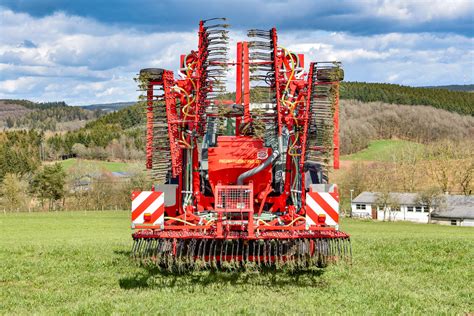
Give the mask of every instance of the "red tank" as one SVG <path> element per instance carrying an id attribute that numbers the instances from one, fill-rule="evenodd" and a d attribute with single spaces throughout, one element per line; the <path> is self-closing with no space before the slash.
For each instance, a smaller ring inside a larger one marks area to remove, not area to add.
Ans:
<path id="1" fill-rule="evenodd" d="M 272 149 L 264 146 L 263 140 L 254 138 L 249 136 L 219 136 L 217 139 L 217 146 L 209 148 L 208 152 L 209 172 L 209 181 L 212 187 L 218 184 L 227 185 L 232 185 L 237 184 L 237 179 L 241 174 L 262 164 L 272 153 Z M 244 180 L 244 184 L 253 183 L 254 191 L 254 196 L 263 191 L 272 180 L 272 166 L 270 165 L 262 171 Z"/>

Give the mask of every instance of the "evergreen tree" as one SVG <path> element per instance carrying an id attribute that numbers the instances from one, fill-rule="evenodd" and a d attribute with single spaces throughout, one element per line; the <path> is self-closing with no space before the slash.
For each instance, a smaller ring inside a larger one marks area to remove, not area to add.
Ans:
<path id="1" fill-rule="evenodd" d="M 64 188 L 66 180 L 66 174 L 62 167 L 60 163 L 56 163 L 51 165 L 47 165 L 34 176 L 33 183 L 33 190 L 38 196 L 43 204 L 45 199 L 49 202 L 48 205 L 49 210 L 56 208 L 56 202 L 64 198 L 65 192 Z"/>

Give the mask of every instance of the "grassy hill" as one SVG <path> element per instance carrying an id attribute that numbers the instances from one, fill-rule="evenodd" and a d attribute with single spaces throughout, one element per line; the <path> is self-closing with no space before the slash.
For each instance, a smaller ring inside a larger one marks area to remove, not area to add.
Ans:
<path id="1" fill-rule="evenodd" d="M 74 158 L 70 159 L 66 159 L 58 162 L 63 166 L 63 168 L 67 171 L 79 165 L 79 160 L 83 164 L 91 165 L 92 166 L 96 166 L 97 168 L 112 172 L 125 172 L 131 165 L 135 165 L 134 163 L 122 162 L 110 162 L 106 161 L 88 160 L 82 160 Z"/>
<path id="2" fill-rule="evenodd" d="M 342 160 L 361 161 L 389 161 L 393 160 L 393 155 L 398 152 L 402 150 L 412 150 L 419 149 L 423 147 L 423 145 L 418 143 L 402 140 L 375 140 L 370 142 L 367 148 L 353 154 L 340 156 Z"/>
<path id="3" fill-rule="evenodd" d="M 472 228 L 404 223 L 367 222 L 344 219 L 340 228 L 352 235 L 353 259 L 351 266 L 344 263 L 308 273 L 262 272 L 222 272 L 204 271 L 180 275 L 141 267 L 130 259 L 131 238 L 129 211 L 103 212 L 85 212 L 13 213 L 1 215 L 0 264 L 0 314 L 146 314 L 153 310 L 163 314 L 343 314 L 466 314 L 474 310 L 474 304 L 468 280 L 472 279 L 472 263 L 474 259 L 474 232 Z"/>

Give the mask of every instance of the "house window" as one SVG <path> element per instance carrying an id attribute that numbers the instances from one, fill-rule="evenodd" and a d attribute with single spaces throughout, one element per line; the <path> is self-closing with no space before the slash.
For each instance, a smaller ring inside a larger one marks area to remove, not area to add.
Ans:
<path id="1" fill-rule="evenodd" d="M 422 206 L 416 206 L 415 209 L 416 212 L 422 212 Z"/>
<path id="2" fill-rule="evenodd" d="M 390 209 L 394 212 L 399 212 L 400 210 L 400 208 L 396 207 L 392 209 Z"/>
<path id="3" fill-rule="evenodd" d="M 364 204 L 356 204 L 356 209 L 359 210 L 366 210 L 366 205 Z"/>
<path id="4" fill-rule="evenodd" d="M 407 208 L 407 212 L 413 212 L 413 206 L 408 206 Z"/>
<path id="5" fill-rule="evenodd" d="M 429 207 L 428 206 L 424 206 L 423 208 L 423 212 L 428 213 L 429 211 Z"/>
<path id="6" fill-rule="evenodd" d="M 456 226 L 457 224 L 457 220 L 451 220 L 451 225 L 452 225 Z"/>

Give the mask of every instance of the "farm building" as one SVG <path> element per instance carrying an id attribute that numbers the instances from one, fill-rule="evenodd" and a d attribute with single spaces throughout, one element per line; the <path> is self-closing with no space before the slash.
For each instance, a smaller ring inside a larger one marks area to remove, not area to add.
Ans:
<path id="1" fill-rule="evenodd" d="M 474 196 L 472 195 L 467 196 L 461 195 L 447 195 L 447 206 L 445 209 L 437 210 L 432 213 L 432 222 L 435 223 L 448 225 L 469 226 L 474 226 Z"/>
<path id="2" fill-rule="evenodd" d="M 422 223 L 428 223 L 430 212 L 432 217 L 432 222 L 435 223 L 464 226 L 474 226 L 474 196 L 454 195 L 445 195 L 443 203 L 434 209 L 418 203 L 418 193 L 399 193 L 393 192 L 389 193 L 391 200 L 396 202 L 394 206 L 384 209 L 378 203 L 380 193 L 374 192 L 363 192 L 353 199 L 351 204 L 352 216 L 380 220 L 404 220 Z"/>

